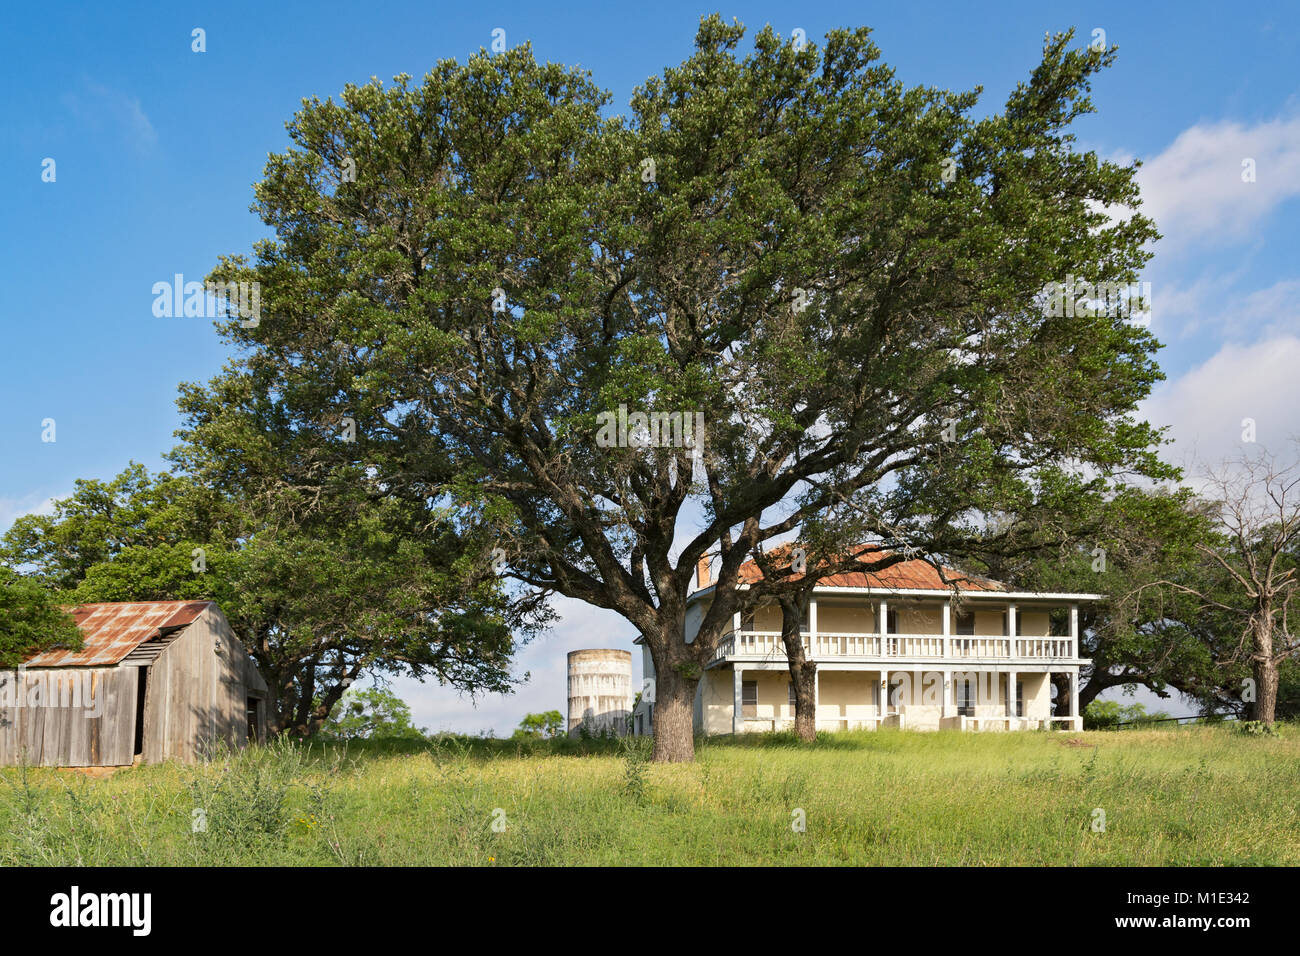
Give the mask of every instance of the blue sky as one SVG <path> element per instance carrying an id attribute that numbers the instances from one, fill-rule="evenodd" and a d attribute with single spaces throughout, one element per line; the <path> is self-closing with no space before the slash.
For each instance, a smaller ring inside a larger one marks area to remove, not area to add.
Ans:
<path id="1" fill-rule="evenodd" d="M 1081 45 L 1101 28 L 1120 58 L 1093 88 L 1097 112 L 1077 125 L 1080 146 L 1117 158 L 1140 157 L 1146 207 L 1165 235 L 1143 280 L 1152 282 L 1152 329 L 1167 346 L 1159 359 L 1169 378 L 1146 405 L 1148 418 L 1171 429 L 1173 460 L 1215 460 L 1235 449 L 1245 416 L 1256 419 L 1259 444 L 1278 446 L 1300 430 L 1300 268 L 1296 255 L 1300 175 L 1300 9 L 1284 4 L 932 3 L 921 4 L 480 3 L 466 6 L 425 3 L 8 4 L 0 15 L 0 72 L 6 101 L 0 109 L 0 258 L 6 298 L 0 347 L 0 527 L 70 491 L 77 477 L 109 478 L 134 459 L 156 469 L 174 440 L 176 385 L 215 375 L 228 354 L 207 320 L 153 317 L 151 286 L 178 273 L 201 280 L 221 254 L 246 253 L 265 230 L 247 208 L 268 153 L 286 147 L 284 124 L 304 96 L 337 94 L 346 83 L 425 72 L 441 57 L 464 59 L 504 28 L 510 46 L 530 40 L 540 58 L 588 67 L 621 110 L 637 83 L 688 56 L 699 15 L 716 10 L 755 29 L 768 22 L 788 36 L 797 27 L 814 41 L 832 27 L 867 25 L 902 81 L 956 89 L 984 86 L 983 108 L 992 111 L 1037 62 L 1044 32 L 1076 27 Z M 631 646 L 632 628 L 613 615 L 563 601 L 564 624 L 519 657 L 534 680 L 515 697 L 469 702 L 446 690 L 402 682 L 419 722 L 437 729 L 508 731 L 526 711 L 564 707 L 564 653 L 580 646 Z M 206 53 L 191 52 L 191 30 L 206 31 Z M 40 440 L 46 418 L 56 420 L 56 442 Z M 55 181 L 41 180 L 45 159 L 54 159 Z M 1255 180 L 1241 181 L 1245 159 L 1254 159 Z"/>

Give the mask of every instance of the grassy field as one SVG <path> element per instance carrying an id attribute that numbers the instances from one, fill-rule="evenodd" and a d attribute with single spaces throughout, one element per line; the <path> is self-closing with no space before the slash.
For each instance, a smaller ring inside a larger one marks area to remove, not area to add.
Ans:
<path id="1" fill-rule="evenodd" d="M 275 745 L 188 766 L 168 765 L 128 768 L 97 778 L 75 771 L 13 768 L 0 771 L 0 863 L 24 865 L 389 864 L 517 865 L 522 864 L 1197 865 L 1300 864 L 1300 728 L 1287 727 L 1280 737 L 1248 737 L 1226 726 L 1083 733 L 915 733 L 888 731 L 826 735 L 814 746 L 799 746 L 783 734 L 701 742 L 694 765 L 658 766 L 645 762 L 645 750 L 615 742 L 533 742 L 440 738 L 427 744 Z M 807 829 L 793 829 L 801 809 Z"/>

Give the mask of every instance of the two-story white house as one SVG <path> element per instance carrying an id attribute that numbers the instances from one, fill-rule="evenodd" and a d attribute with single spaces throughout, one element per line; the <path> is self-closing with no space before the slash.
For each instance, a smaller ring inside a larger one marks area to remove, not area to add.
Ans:
<path id="1" fill-rule="evenodd" d="M 812 591 L 801 633 L 806 656 L 816 662 L 816 724 L 818 731 L 890 726 L 914 729 L 1082 729 L 1077 703 L 1080 667 L 1091 662 L 1079 657 L 1079 607 L 1105 598 L 1103 594 L 1016 592 L 999 582 L 945 568 L 943 577 L 927 562 L 913 559 L 873 572 L 882 552 L 864 549 L 861 570 L 828 577 Z M 781 637 L 781 610 L 774 604 L 737 617 L 701 678 L 694 706 L 697 733 L 724 734 L 794 727 L 794 690 Z M 707 562 L 701 562 L 686 614 L 687 640 L 691 641 L 714 595 Z M 652 734 L 653 693 L 645 693 L 633 716 L 634 733 Z M 654 665 L 648 648 L 640 637 L 646 690 L 653 688 Z M 1067 675 L 1069 690 L 1064 700 L 1053 700 L 1052 674 Z M 760 571 L 751 561 L 741 569 L 741 588 L 760 578 Z"/>

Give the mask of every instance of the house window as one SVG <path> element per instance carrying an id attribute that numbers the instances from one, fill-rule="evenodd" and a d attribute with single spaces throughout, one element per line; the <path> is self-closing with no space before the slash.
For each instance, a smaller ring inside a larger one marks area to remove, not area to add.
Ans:
<path id="1" fill-rule="evenodd" d="M 968 611 L 958 613 L 956 617 L 956 628 L 955 633 L 959 636 L 974 636 L 975 632 L 975 617 L 974 612 Z"/>
<path id="2" fill-rule="evenodd" d="M 796 689 L 792 679 L 788 684 L 788 702 L 791 707 L 795 706 L 796 702 Z"/>
<path id="3" fill-rule="evenodd" d="M 744 632 L 751 632 L 754 630 L 755 618 L 755 610 L 751 609 L 742 613 L 741 622 L 741 630 Z"/>
<path id="4" fill-rule="evenodd" d="M 1009 612 L 1004 610 L 1002 613 L 1002 625 L 1001 632 L 1003 636 L 1022 636 L 1023 618 L 1023 612 L 1019 610 L 1016 616 L 1016 620 L 1015 635 L 1011 635 L 1009 629 Z"/>
<path id="5" fill-rule="evenodd" d="M 800 631 L 810 631 L 810 603 L 804 602 L 801 610 L 800 623 Z"/>
<path id="6" fill-rule="evenodd" d="M 957 710 L 959 716 L 974 717 L 974 696 L 971 679 L 967 678 L 956 682 Z"/>
<path id="7" fill-rule="evenodd" d="M 756 712 L 758 699 L 757 688 L 757 681 L 742 681 L 742 716 L 748 718 L 756 717 Z"/>
<path id="8" fill-rule="evenodd" d="M 887 633 L 894 634 L 899 633 L 898 626 L 897 611 L 890 608 L 887 612 Z"/>

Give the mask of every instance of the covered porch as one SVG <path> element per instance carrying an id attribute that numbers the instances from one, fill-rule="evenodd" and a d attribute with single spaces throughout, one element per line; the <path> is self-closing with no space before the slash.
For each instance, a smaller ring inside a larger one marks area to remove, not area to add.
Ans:
<path id="1" fill-rule="evenodd" d="M 1041 664 L 936 666 L 935 662 L 916 661 L 898 665 L 836 664 L 818 662 L 814 686 L 817 731 L 826 731 L 880 728 L 979 730 L 1082 729 L 1082 717 L 1077 713 L 1078 666 Z M 702 722 L 705 733 L 740 733 L 794 728 L 795 712 L 793 689 L 786 663 L 733 661 L 730 666 L 709 668 L 702 689 Z M 1069 691 L 1064 700 L 1053 702 L 1051 674 L 1067 674 Z"/>

